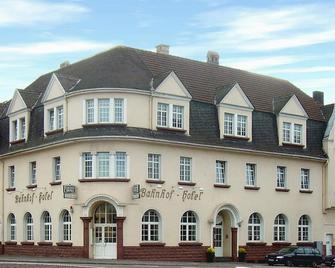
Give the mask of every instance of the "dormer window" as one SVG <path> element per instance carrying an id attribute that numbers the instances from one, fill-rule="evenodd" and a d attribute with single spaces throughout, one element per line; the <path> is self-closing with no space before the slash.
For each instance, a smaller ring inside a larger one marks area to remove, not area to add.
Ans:
<path id="1" fill-rule="evenodd" d="M 173 105 L 172 122 L 172 127 L 174 128 L 178 128 L 182 129 L 183 127 L 183 114 L 184 116 L 183 108 L 182 106 L 174 105 Z"/>
<path id="2" fill-rule="evenodd" d="M 47 113 L 48 115 L 48 132 L 52 132 L 53 131 L 62 129 L 64 124 L 64 118 L 63 120 L 64 114 L 63 106 L 59 106 L 50 109 L 49 108 Z"/>
<path id="3" fill-rule="evenodd" d="M 158 103 L 157 116 L 157 126 L 162 127 L 168 127 L 168 113 L 169 105 L 167 104 L 162 103 Z"/>
<path id="4" fill-rule="evenodd" d="M 182 129 L 184 128 L 184 107 L 179 105 L 168 104 L 164 103 L 158 103 L 157 110 L 157 127 L 169 128 Z"/>
<path id="5" fill-rule="evenodd" d="M 285 143 L 302 144 L 302 130 L 303 126 L 300 124 L 296 124 L 288 122 L 283 122 L 283 142 Z"/>
<path id="6" fill-rule="evenodd" d="M 11 131 L 11 137 L 10 141 L 12 142 L 19 141 L 26 139 L 26 121 L 25 117 L 24 117 L 11 121 L 11 128 L 10 133 Z"/>
<path id="7" fill-rule="evenodd" d="M 229 113 L 224 113 L 224 135 L 232 136 L 245 137 L 247 136 L 247 125 L 248 117 L 244 115 L 235 114 Z"/>

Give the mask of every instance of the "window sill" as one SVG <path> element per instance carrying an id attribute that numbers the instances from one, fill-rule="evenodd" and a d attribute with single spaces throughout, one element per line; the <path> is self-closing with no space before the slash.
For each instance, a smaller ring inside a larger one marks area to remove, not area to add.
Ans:
<path id="1" fill-rule="evenodd" d="M 61 185 L 62 183 L 62 181 L 55 181 L 48 183 L 52 186 Z"/>
<path id="2" fill-rule="evenodd" d="M 159 242 L 143 242 L 139 244 L 141 247 L 152 247 L 150 246 L 155 247 L 164 247 L 165 245 L 165 243 Z"/>
<path id="3" fill-rule="evenodd" d="M 232 185 L 223 184 L 215 183 L 214 186 L 216 188 L 230 188 L 231 186 Z"/>
<path id="4" fill-rule="evenodd" d="M 268 244 L 265 242 L 258 242 L 254 241 L 256 242 L 247 242 L 246 245 L 249 246 L 265 246 Z"/>
<path id="5" fill-rule="evenodd" d="M 5 243 L 3 244 L 8 245 L 17 245 L 17 242 L 15 241 L 5 241 Z"/>
<path id="6" fill-rule="evenodd" d="M 275 188 L 275 191 L 280 192 L 289 192 L 290 190 L 291 189 L 283 188 Z"/>
<path id="7" fill-rule="evenodd" d="M 32 189 L 37 188 L 37 184 L 33 184 L 31 185 L 27 185 L 26 188 L 28 189 Z"/>
<path id="8" fill-rule="evenodd" d="M 188 131 L 185 129 L 174 128 L 168 127 L 163 127 L 157 126 L 156 129 L 159 130 L 173 131 L 176 132 L 186 133 Z"/>
<path id="9" fill-rule="evenodd" d="M 156 179 L 158 180 L 152 179 L 148 179 L 147 178 L 146 183 L 159 184 L 163 184 L 166 182 L 164 180 L 160 180 Z"/>
<path id="10" fill-rule="evenodd" d="M 21 245 L 25 246 L 26 245 L 32 245 L 36 244 L 32 241 L 24 241 L 20 243 L 22 244 Z"/>
<path id="11" fill-rule="evenodd" d="M 299 191 L 300 193 L 311 194 L 313 193 L 313 190 L 301 189 Z"/>
<path id="12" fill-rule="evenodd" d="M 289 246 L 292 244 L 290 242 L 286 242 L 282 241 L 284 242 L 273 242 L 272 245 L 275 246 Z"/>
<path id="13" fill-rule="evenodd" d="M 286 147 L 294 147 L 303 148 L 306 146 L 303 144 L 297 144 L 285 142 L 282 142 L 282 145 Z"/>
<path id="14" fill-rule="evenodd" d="M 251 138 L 242 136 L 228 135 L 223 135 L 223 139 L 239 140 L 247 141 L 251 140 L 249 139 Z"/>
<path id="15" fill-rule="evenodd" d="M 54 244 L 51 242 L 41 241 L 43 242 L 38 242 L 36 243 L 40 246 L 51 246 Z"/>
<path id="16" fill-rule="evenodd" d="M 13 141 L 12 142 L 11 140 L 10 145 L 14 145 L 24 143 L 25 141 L 25 139 L 21 139 Z"/>
<path id="17" fill-rule="evenodd" d="M 181 242 L 177 244 L 180 246 L 202 246 L 203 244 L 204 243 L 196 242 Z"/>
<path id="18" fill-rule="evenodd" d="M 16 191 L 16 188 L 14 187 L 12 188 L 6 188 L 7 193 L 8 192 L 11 192 Z"/>
<path id="19" fill-rule="evenodd" d="M 255 190 L 256 191 L 260 189 L 260 187 L 254 186 L 245 186 L 244 189 L 247 190 Z"/>
<path id="20" fill-rule="evenodd" d="M 194 186 L 197 184 L 193 182 L 188 182 L 180 181 L 179 180 L 178 185 L 190 186 Z"/>
<path id="21" fill-rule="evenodd" d="M 131 180 L 127 178 L 124 179 L 120 178 L 104 178 L 106 179 L 98 178 L 94 179 L 94 178 L 92 179 L 80 179 L 77 181 L 85 183 L 86 182 L 128 182 Z"/>
<path id="22" fill-rule="evenodd" d="M 64 129 L 62 128 L 58 129 L 56 129 L 51 131 L 45 132 L 46 137 L 47 136 L 51 136 L 57 134 L 65 132 L 64 131 Z"/>
<path id="23" fill-rule="evenodd" d="M 74 244 L 71 242 L 57 242 L 56 245 L 59 246 L 63 246 L 70 247 Z"/>
<path id="24" fill-rule="evenodd" d="M 117 126 L 121 126 L 125 127 L 128 125 L 125 123 L 89 123 L 85 124 L 82 124 L 82 127 L 86 128 L 93 127 L 91 128 L 102 127 Z"/>

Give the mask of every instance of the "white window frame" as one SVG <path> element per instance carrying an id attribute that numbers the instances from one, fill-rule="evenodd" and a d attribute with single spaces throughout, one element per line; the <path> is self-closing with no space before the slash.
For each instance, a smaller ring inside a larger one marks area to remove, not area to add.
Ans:
<path id="1" fill-rule="evenodd" d="M 25 140 L 27 136 L 27 121 L 25 116 L 24 116 L 17 119 L 13 120 L 10 121 L 10 142 L 12 142 L 20 140 Z"/>
<path id="2" fill-rule="evenodd" d="M 98 123 L 110 123 L 110 108 L 111 110 L 110 103 L 110 99 L 106 98 L 99 98 L 98 101 Z"/>
<path id="3" fill-rule="evenodd" d="M 241 137 L 247 137 L 247 131 L 248 117 L 245 115 L 241 115 L 237 114 L 236 117 L 236 136 Z"/>
<path id="4" fill-rule="evenodd" d="M 61 159 L 58 155 L 58 157 L 54 157 L 53 159 L 54 175 L 54 180 L 55 182 L 60 181 L 61 181 Z"/>
<path id="5" fill-rule="evenodd" d="M 185 118 L 185 107 L 181 105 L 170 104 L 166 103 L 158 102 L 157 105 L 157 118 L 156 123 L 157 127 L 168 128 L 175 129 L 184 130 Z M 167 114 L 166 115 L 166 125 L 160 124 L 162 123 L 163 113 Z M 167 111 L 160 110 L 160 106 L 164 106 L 167 107 Z"/>
<path id="6" fill-rule="evenodd" d="M 55 129 L 55 120 L 56 122 L 55 109 L 53 108 L 50 109 L 49 108 L 47 112 L 48 116 L 48 131 L 54 131 Z"/>
<path id="7" fill-rule="evenodd" d="M 246 178 L 246 186 L 248 186 L 255 187 L 257 184 L 256 178 L 257 174 L 256 169 L 256 164 L 252 163 L 246 163 L 246 167 L 245 165 L 246 171 L 245 170 Z"/>
<path id="8" fill-rule="evenodd" d="M 159 102 L 157 105 L 157 126 L 160 127 L 169 127 L 169 104 Z M 165 121 L 165 124 L 162 123 Z"/>
<path id="9" fill-rule="evenodd" d="M 283 143 L 288 143 L 292 144 L 301 145 L 303 144 L 303 139 L 304 125 L 295 123 L 284 121 L 282 125 L 282 132 L 283 138 L 282 136 Z"/>
<path id="10" fill-rule="evenodd" d="M 310 241 L 310 236 L 311 238 L 310 232 L 311 228 L 310 227 L 310 219 L 307 215 L 303 215 L 299 218 L 298 225 L 298 241 L 301 242 L 306 242 Z"/>
<path id="11" fill-rule="evenodd" d="M 184 127 L 184 106 L 177 105 L 173 105 L 172 108 L 172 123 L 171 128 L 179 129 L 183 129 Z"/>
<path id="12" fill-rule="evenodd" d="M 30 179 L 29 184 L 32 185 L 36 185 L 37 183 L 37 162 L 35 161 L 33 161 L 29 163 L 29 165 L 30 173 L 29 171 Z"/>
<path id="13" fill-rule="evenodd" d="M 302 139 L 303 125 L 299 124 L 293 124 L 293 132 L 292 143 L 297 144 L 302 144 Z"/>
<path id="14" fill-rule="evenodd" d="M 97 162 L 97 178 L 109 178 L 111 177 L 110 170 L 111 161 L 110 158 L 110 153 L 108 152 L 97 152 L 97 158 L 96 156 Z"/>
<path id="15" fill-rule="evenodd" d="M 126 152 L 116 152 L 115 155 L 115 177 L 118 178 L 127 178 L 127 156 Z M 120 167 L 123 167 L 121 170 Z"/>
<path id="16" fill-rule="evenodd" d="M 15 188 L 15 167 L 16 166 L 12 165 L 8 167 L 8 184 L 9 188 Z"/>
<path id="17" fill-rule="evenodd" d="M 56 129 L 60 129 L 64 128 L 64 110 L 63 105 L 61 105 L 55 108 L 56 112 L 55 115 L 56 113 L 56 123 L 55 121 L 56 125 Z"/>
<path id="18" fill-rule="evenodd" d="M 180 159 L 180 181 L 183 182 L 191 182 L 192 180 L 192 158 L 190 157 L 181 156 Z"/>
<path id="19" fill-rule="evenodd" d="M 71 242 L 72 240 L 72 217 L 69 211 L 68 210 L 64 210 L 62 213 L 61 217 L 62 235 L 62 241 L 65 242 Z"/>
<path id="20" fill-rule="evenodd" d="M 26 119 L 25 117 L 21 117 L 19 120 L 19 126 L 20 132 L 19 130 L 20 135 L 19 139 L 26 139 Z"/>
<path id="21" fill-rule="evenodd" d="M 261 215 L 258 213 L 254 213 L 250 215 L 248 222 L 248 241 L 253 242 L 257 242 L 262 241 L 263 232 L 262 219 Z"/>
<path id="22" fill-rule="evenodd" d="M 194 211 L 188 210 L 190 211 L 186 211 L 182 216 L 180 223 L 180 241 L 185 242 L 194 242 L 198 240 L 198 219 L 197 215 Z M 191 230 L 192 231 L 196 234 L 193 235 L 190 235 Z M 195 223 L 193 220 L 191 222 L 191 219 L 195 219 Z"/>
<path id="23" fill-rule="evenodd" d="M 301 176 L 300 174 L 301 178 L 300 189 L 303 190 L 309 190 L 310 188 L 310 169 L 308 169 L 302 168 L 301 171 Z"/>
<path id="24" fill-rule="evenodd" d="M 9 241 L 16 241 L 17 237 L 17 233 L 16 218 L 14 214 L 12 213 L 11 212 L 8 216 L 8 235 Z"/>
<path id="25" fill-rule="evenodd" d="M 216 160 L 216 165 L 215 169 L 216 173 L 216 178 L 215 183 L 218 184 L 227 184 L 226 179 L 226 161 Z"/>
<path id="26" fill-rule="evenodd" d="M 148 156 L 148 179 L 153 180 L 160 180 L 161 178 L 161 155 L 159 154 L 149 153 Z"/>
<path id="27" fill-rule="evenodd" d="M 229 135 L 233 136 L 235 133 L 234 128 L 235 130 L 234 123 L 234 114 L 230 113 L 224 113 L 224 135 Z"/>
<path id="28" fill-rule="evenodd" d="M 283 142 L 287 143 L 291 143 L 291 135 L 292 137 L 291 131 L 292 133 L 291 128 L 291 123 L 289 122 L 283 122 L 283 126 L 282 124 L 283 130 Z"/>
<path id="29" fill-rule="evenodd" d="M 90 152 L 85 152 L 82 154 L 83 170 L 83 178 L 94 178 L 95 174 L 94 173 L 94 163 L 93 154 Z M 88 166 L 89 162 L 91 164 L 89 165 Z M 90 168 L 89 170 L 89 167 L 90 165 Z M 89 174 L 90 172 L 90 176 Z"/>
<path id="30" fill-rule="evenodd" d="M 42 226 L 43 226 L 42 231 L 43 233 L 42 232 L 43 241 L 49 242 L 52 241 L 52 219 L 50 213 L 46 211 L 44 211 L 42 215 Z"/>
<path id="31" fill-rule="evenodd" d="M 224 115 L 223 131 L 225 136 L 232 136 L 244 138 L 248 137 L 248 116 L 246 115 L 240 114 L 236 114 L 229 112 L 225 112 Z"/>
<path id="32" fill-rule="evenodd" d="M 141 238 L 143 242 L 159 242 L 161 237 L 160 233 L 161 227 L 161 220 L 160 215 L 156 210 L 150 209 L 145 212 L 142 217 L 141 228 L 142 232 L 141 233 Z"/>
<path id="33" fill-rule="evenodd" d="M 27 212 L 24 217 L 25 229 L 25 237 L 26 241 L 33 241 L 34 239 L 34 227 L 33 218 L 31 214 L 32 213 Z"/>
<path id="34" fill-rule="evenodd" d="M 275 242 L 283 242 L 287 241 L 288 234 L 287 233 L 287 228 L 288 224 L 286 216 L 282 214 L 278 214 L 275 219 L 273 228 L 274 228 L 273 238 Z M 284 220 L 284 224 L 280 221 Z M 282 235 L 284 232 L 284 238 Z"/>
<path id="35" fill-rule="evenodd" d="M 276 184 L 276 188 L 284 189 L 287 188 L 287 167 L 283 166 L 277 166 L 277 170 L 276 175 L 277 173 Z"/>

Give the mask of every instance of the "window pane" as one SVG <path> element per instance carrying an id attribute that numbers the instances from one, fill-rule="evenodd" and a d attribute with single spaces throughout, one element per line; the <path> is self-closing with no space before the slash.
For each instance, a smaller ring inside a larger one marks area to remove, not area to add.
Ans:
<path id="1" fill-rule="evenodd" d="M 224 116 L 224 134 L 231 135 L 235 134 L 234 133 L 233 129 L 234 127 L 233 120 L 234 122 L 234 115 L 229 113 L 225 113 Z"/>
<path id="2" fill-rule="evenodd" d="M 247 116 L 239 115 L 237 117 L 237 135 L 240 136 L 246 136 L 247 120 Z"/>
<path id="3" fill-rule="evenodd" d="M 309 169 L 301 169 L 301 189 L 307 189 L 307 191 L 310 187 L 310 173 Z"/>
<path id="4" fill-rule="evenodd" d="M 126 178 L 126 153 L 124 152 L 117 152 L 116 155 L 116 177 Z"/>
<path id="5" fill-rule="evenodd" d="M 98 113 L 99 123 L 106 123 L 110 121 L 109 117 L 110 113 L 110 100 L 108 99 L 99 99 L 98 102 Z"/>
<path id="6" fill-rule="evenodd" d="M 291 142 L 291 123 L 285 122 L 283 124 L 283 141 L 286 142 Z"/>
<path id="7" fill-rule="evenodd" d="M 54 124 L 55 120 L 54 109 L 50 109 L 49 111 L 48 109 L 49 123 L 49 129 L 50 131 L 54 130 Z"/>
<path id="8" fill-rule="evenodd" d="M 57 115 L 56 128 L 59 129 L 63 128 L 63 106 L 58 106 L 60 107 L 57 107 L 56 111 Z"/>
<path id="9" fill-rule="evenodd" d="M 302 125 L 296 124 L 294 124 L 294 143 L 301 144 L 302 142 Z"/>
<path id="10" fill-rule="evenodd" d="M 60 157 L 55 157 L 54 160 L 54 174 L 55 178 L 54 176 L 55 181 L 60 180 L 61 178 L 61 166 Z"/>
<path id="11" fill-rule="evenodd" d="M 183 111 L 184 107 L 182 106 L 173 105 L 172 122 L 172 127 L 177 128 L 183 128 Z"/>
<path id="12" fill-rule="evenodd" d="M 93 175 L 93 167 L 92 154 L 90 153 L 84 153 L 83 156 L 84 173 L 84 177 L 89 178 L 91 178 Z"/>
<path id="13" fill-rule="evenodd" d="M 99 152 L 98 154 L 97 152 L 98 164 L 98 177 L 109 177 L 110 163 L 110 154 L 107 152 Z"/>
<path id="14" fill-rule="evenodd" d="M 94 123 L 94 100 L 92 99 L 88 99 L 90 100 L 86 100 L 86 122 L 89 123 Z"/>
<path id="15" fill-rule="evenodd" d="M 187 157 L 181 157 L 180 160 L 180 180 L 183 181 L 191 181 L 191 158 Z"/>
<path id="16" fill-rule="evenodd" d="M 167 127 L 168 125 L 168 109 L 169 105 L 167 104 L 162 103 L 158 103 L 157 112 L 157 126 Z"/>
<path id="17" fill-rule="evenodd" d="M 148 157 L 148 178 L 151 179 L 155 179 L 159 180 L 160 178 L 160 155 L 156 154 L 149 154 Z"/>
<path id="18" fill-rule="evenodd" d="M 114 100 L 115 112 L 115 123 L 123 123 L 124 121 L 124 100 L 122 99 L 116 99 Z"/>
<path id="19" fill-rule="evenodd" d="M 224 184 L 225 182 L 225 162 L 223 161 L 218 161 L 217 159 L 216 164 L 216 183 L 219 183 Z"/>
<path id="20" fill-rule="evenodd" d="M 30 165 L 30 177 L 31 175 L 30 182 L 32 184 L 36 184 L 36 162 L 31 162 Z"/>
<path id="21" fill-rule="evenodd" d="M 282 167 L 278 166 L 277 169 L 277 187 L 280 188 L 285 188 L 286 186 L 286 167 Z"/>
<path id="22" fill-rule="evenodd" d="M 249 186 L 255 186 L 256 184 L 255 173 L 256 169 L 256 165 L 254 164 L 246 164 L 246 185 Z"/>

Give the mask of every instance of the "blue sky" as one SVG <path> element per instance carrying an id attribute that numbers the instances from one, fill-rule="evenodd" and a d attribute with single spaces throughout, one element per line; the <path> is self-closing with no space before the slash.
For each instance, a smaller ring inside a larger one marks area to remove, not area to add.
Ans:
<path id="1" fill-rule="evenodd" d="M 204 61 L 208 50 L 214 50 L 220 53 L 220 64 L 286 79 L 292 82 L 309 94 L 314 90 L 324 90 L 326 103 L 335 102 L 335 1 L 281 0 L 268 1 L 204 0 L 99 0 L 94 1 L 84 0 L 61 1 L 23 0 L 0 0 L 0 102 L 12 98 L 15 88 L 24 88 L 40 75 L 58 68 L 59 64 L 67 60 L 74 62 L 117 45 L 122 45 L 151 50 L 159 43 L 169 44 L 171 54 Z"/>

